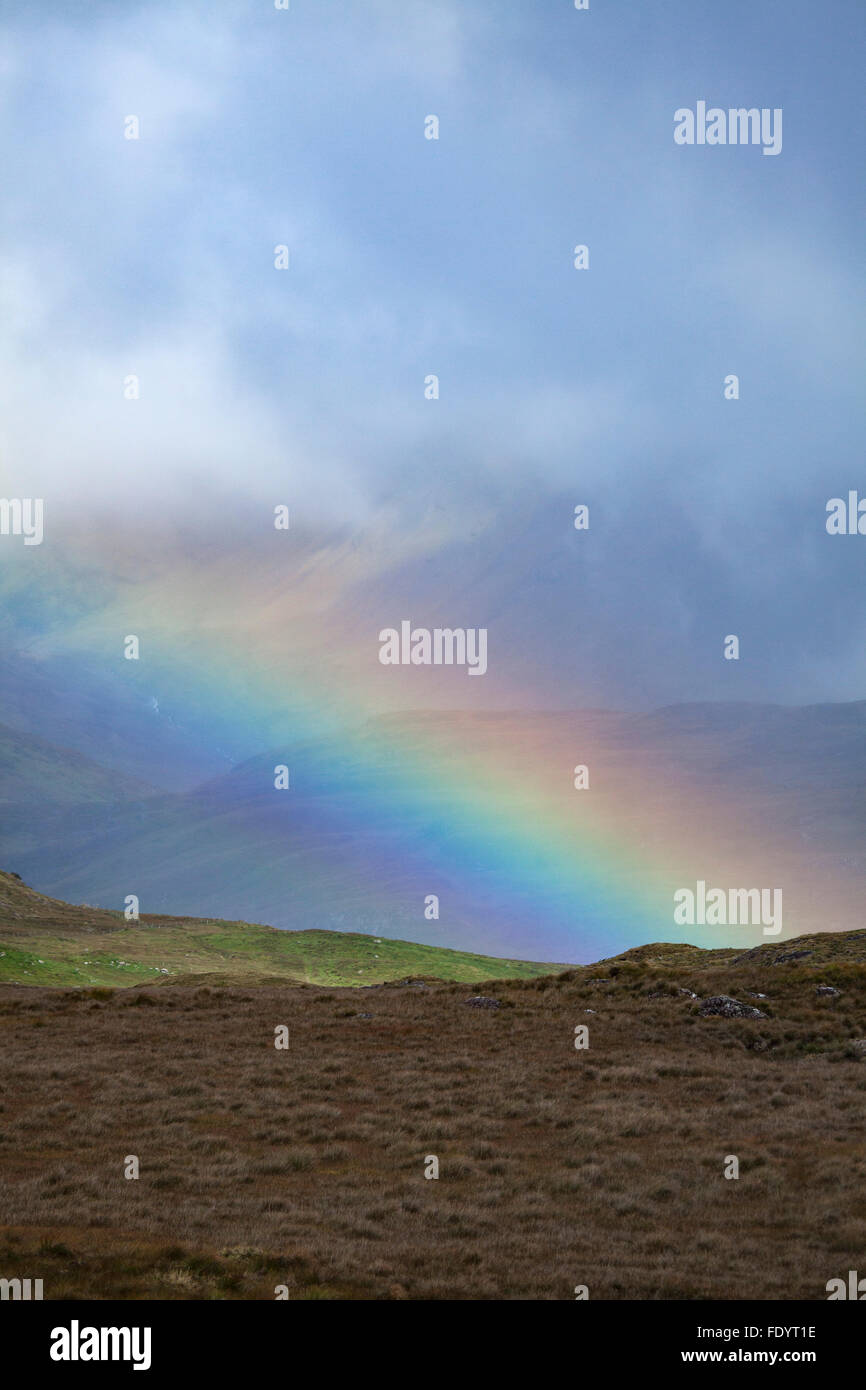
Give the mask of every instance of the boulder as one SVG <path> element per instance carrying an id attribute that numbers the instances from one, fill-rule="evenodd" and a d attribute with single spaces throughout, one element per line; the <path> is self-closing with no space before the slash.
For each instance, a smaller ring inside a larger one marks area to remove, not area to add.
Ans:
<path id="1" fill-rule="evenodd" d="M 501 1007 L 499 1000 L 491 997 L 481 996 L 473 996 L 464 1001 L 467 1005 L 477 1008 L 493 1009 Z"/>
<path id="2" fill-rule="evenodd" d="M 703 1001 L 698 1011 L 701 1016 L 721 1016 L 727 1018 L 745 1018 L 754 1019 L 767 1017 L 764 1013 L 755 1007 L 747 1005 L 730 996 L 719 995 L 709 997 Z"/>

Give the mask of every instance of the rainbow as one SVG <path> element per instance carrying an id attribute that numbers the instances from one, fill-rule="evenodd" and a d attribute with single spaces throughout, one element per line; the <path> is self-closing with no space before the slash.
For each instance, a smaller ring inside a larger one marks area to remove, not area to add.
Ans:
<path id="1" fill-rule="evenodd" d="M 323 545 L 306 536 L 291 550 L 224 549 L 115 536 L 96 559 L 90 533 L 34 563 L 23 587 L 19 571 L 4 577 L 24 613 L 25 648 L 30 655 L 84 654 L 116 675 L 126 633 L 139 636 L 142 656 L 129 676 L 171 696 L 172 706 L 216 745 L 232 730 L 239 745 L 275 756 L 284 747 L 294 789 L 315 794 L 317 843 L 334 846 L 334 866 L 321 853 L 292 861 L 292 891 L 305 925 L 321 924 L 315 916 L 333 878 L 373 908 L 378 933 L 493 953 L 563 961 L 595 960 L 653 940 L 751 946 L 764 939 L 760 927 L 686 928 L 674 925 L 673 892 L 696 881 L 785 887 L 785 936 L 823 927 L 830 886 L 803 882 L 799 848 L 769 830 L 760 805 L 722 804 L 714 788 L 697 785 L 686 768 L 654 766 L 646 749 L 610 740 L 604 715 L 565 711 L 534 716 L 533 692 L 513 682 L 497 685 L 497 708 L 485 708 L 484 680 L 466 680 L 465 673 L 382 667 L 378 660 L 378 629 L 409 616 L 398 599 L 387 613 L 373 611 L 364 587 L 377 569 L 376 556 L 344 540 Z M 274 787 L 263 765 L 261 791 L 239 833 L 239 852 L 277 872 L 282 848 L 299 829 L 289 814 L 274 842 Z M 440 920 L 424 919 L 422 889 L 440 898 Z M 590 789 L 575 790 L 573 774 L 578 763 L 590 768 Z M 303 772 L 299 788 L 291 757 L 299 755 Z M 847 899 L 834 908 L 835 925 L 849 905 Z"/>

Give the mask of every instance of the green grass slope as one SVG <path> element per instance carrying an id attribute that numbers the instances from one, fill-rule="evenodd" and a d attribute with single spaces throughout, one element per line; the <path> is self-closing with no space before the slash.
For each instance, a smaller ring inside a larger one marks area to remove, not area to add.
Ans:
<path id="1" fill-rule="evenodd" d="M 492 979 L 520 979 L 548 975 L 567 968 L 563 965 L 502 959 L 405 941 L 321 930 L 290 932 L 250 923 L 143 915 L 138 923 L 125 922 L 122 913 L 71 905 L 35 892 L 14 875 L 0 872 L 0 982 L 45 986 L 128 986 L 160 982 L 234 984 L 277 983 L 352 986 L 373 985 L 408 977 L 424 977 L 470 983 Z"/>

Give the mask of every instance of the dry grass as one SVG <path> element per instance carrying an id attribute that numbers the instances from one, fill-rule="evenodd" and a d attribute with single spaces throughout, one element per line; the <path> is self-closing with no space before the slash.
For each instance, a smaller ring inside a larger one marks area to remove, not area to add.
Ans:
<path id="1" fill-rule="evenodd" d="M 866 1035 L 866 966 L 846 961 L 817 969 L 749 961 L 700 969 L 643 961 L 576 971 L 558 979 L 489 984 L 503 1007 L 488 1011 L 466 1007 L 466 985 L 352 990 L 277 987 L 96 990 L 0 989 L 0 1031 L 6 1079 L 0 1101 L 0 1276 L 44 1277 L 46 1297 L 273 1298 L 275 1284 L 288 1284 L 291 1298 L 566 1299 L 583 1283 L 593 1299 L 824 1298 L 827 1279 L 866 1266 L 866 1154 L 861 1137 L 866 1071 L 851 1042 Z M 756 1022 L 698 1017 L 696 1003 L 675 991 L 685 985 L 703 994 L 765 992 L 772 1017 Z M 572 1032 L 579 1022 L 590 1025 L 590 1050 L 575 1051 Z M 425 1155 L 439 1156 L 440 1180 L 424 1180 Z M 274 1027 L 290 1027 L 290 1050 L 274 1049 Z M 740 1156 L 739 1181 L 722 1177 L 728 1154 Z M 140 1157 L 140 1179 L 123 1178 L 124 1158 Z M 844 992 L 819 999 L 814 985 L 830 981 Z"/>

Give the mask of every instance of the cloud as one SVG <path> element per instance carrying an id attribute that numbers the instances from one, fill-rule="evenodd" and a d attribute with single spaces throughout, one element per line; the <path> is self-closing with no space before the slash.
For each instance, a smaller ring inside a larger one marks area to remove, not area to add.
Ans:
<path id="1" fill-rule="evenodd" d="M 523 520 L 535 516 L 526 586 L 539 582 L 551 620 L 538 623 L 539 660 L 576 602 L 558 528 L 582 499 L 603 531 L 581 600 L 599 690 L 612 699 L 639 671 L 639 687 L 673 697 L 673 684 L 709 691 L 698 649 L 707 627 L 755 594 L 764 654 L 749 668 L 750 692 L 808 684 L 786 595 L 801 594 L 804 546 L 821 604 L 850 601 L 854 575 L 820 548 L 823 501 L 856 484 L 861 418 L 853 365 L 862 351 L 861 273 L 853 252 L 854 194 L 822 161 L 820 142 L 803 114 L 786 112 L 786 148 L 778 160 L 750 160 L 751 149 L 681 150 L 672 144 L 672 113 L 692 81 L 695 47 L 705 46 L 715 87 L 770 82 L 752 49 L 737 69 L 722 17 L 672 11 L 639 17 L 552 15 L 547 7 L 393 0 L 325 5 L 296 0 L 287 14 L 266 5 L 91 4 L 79 13 L 27 10 L 6 21 L 1 108 L 8 154 L 0 239 L 0 462 L 7 494 L 45 496 L 47 526 L 86 534 L 97 516 L 158 531 L 197 520 L 227 547 L 278 501 L 318 537 L 357 535 L 374 544 L 383 585 L 434 570 L 447 586 L 447 556 L 467 587 L 514 614 L 514 641 L 532 614 L 512 593 Z M 803 81 L 802 103 L 819 108 L 839 83 L 829 46 Z M 841 637 L 843 671 L 822 655 L 822 681 L 844 690 L 863 674 L 852 643 Z M 683 644 L 680 673 L 664 671 L 658 640 L 666 625 Z M 777 59 L 795 58 L 798 15 L 779 27 Z M 721 382 L 728 371 L 741 375 L 741 401 L 726 405 Z M 441 141 L 423 139 L 424 116 L 442 116 Z M 590 270 L 572 268 L 572 247 L 590 244 Z M 274 245 L 290 246 L 290 270 L 274 270 Z M 141 139 L 122 138 L 126 115 L 141 117 Z M 423 399 L 428 374 L 440 376 L 440 400 Z M 123 399 L 128 375 L 140 378 L 140 400 Z M 629 631 L 629 654 L 619 653 L 610 630 Z"/>

